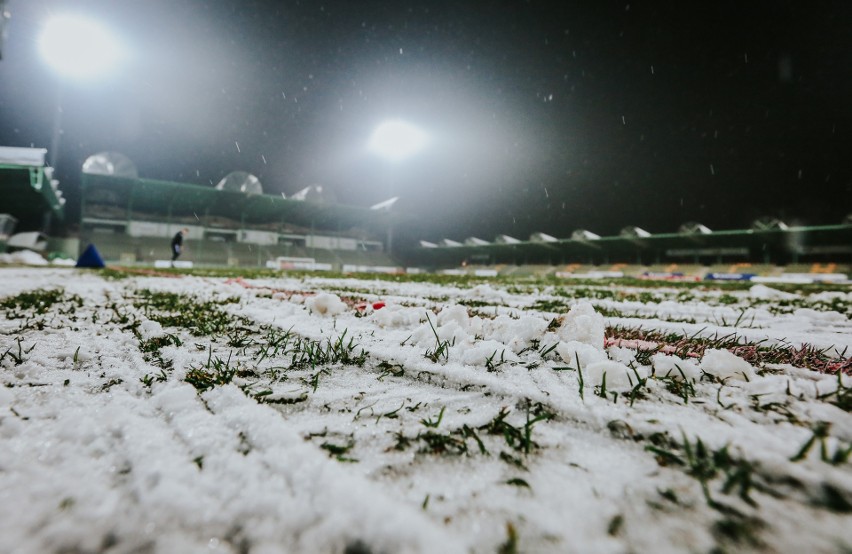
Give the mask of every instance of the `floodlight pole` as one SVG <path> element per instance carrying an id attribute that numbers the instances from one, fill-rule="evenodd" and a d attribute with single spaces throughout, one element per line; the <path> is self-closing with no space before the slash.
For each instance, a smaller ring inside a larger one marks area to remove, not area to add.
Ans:
<path id="1" fill-rule="evenodd" d="M 394 206 L 389 206 L 387 211 L 388 219 L 386 246 L 388 256 L 393 256 L 393 217 L 391 211 Z M 393 166 L 392 164 L 390 170 L 388 173 L 388 198 L 393 198 L 394 181 Z"/>
<path id="2" fill-rule="evenodd" d="M 393 120 L 381 124 L 373 133 L 368 145 L 369 149 L 383 158 L 389 164 L 388 177 L 388 189 L 389 197 L 393 197 L 394 181 L 394 172 L 396 165 L 423 148 L 427 138 L 424 133 L 415 127 L 403 121 Z M 392 207 L 388 205 L 386 251 L 391 256 L 393 251 L 393 217 L 390 212 Z"/>
<path id="3" fill-rule="evenodd" d="M 57 86 L 54 108 L 53 127 L 51 141 L 51 146 L 49 158 L 49 165 L 56 171 L 59 155 L 59 150 L 61 142 L 63 109 L 62 105 L 64 88 L 61 81 Z"/>
<path id="4" fill-rule="evenodd" d="M 120 51 L 118 43 L 96 23 L 74 16 L 57 16 L 46 23 L 42 31 L 39 43 L 42 55 L 47 63 L 61 76 L 57 87 L 49 163 L 55 170 L 58 163 L 62 131 L 63 79 L 81 77 L 86 78 L 105 71 L 107 64 L 112 64 L 117 58 Z"/>

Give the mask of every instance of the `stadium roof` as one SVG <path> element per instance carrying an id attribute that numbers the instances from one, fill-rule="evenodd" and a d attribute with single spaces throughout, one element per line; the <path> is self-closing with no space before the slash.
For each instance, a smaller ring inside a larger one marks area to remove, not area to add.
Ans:
<path id="1" fill-rule="evenodd" d="M 50 213 L 59 219 L 64 221 L 64 200 L 57 187 L 59 182 L 51 179 L 53 169 L 44 166 L 44 157 L 46 150 L 40 149 L 0 147 L 0 197 L 2 201 L 0 212 L 10 214 L 20 221 L 41 219 L 46 213 Z"/>
<path id="2" fill-rule="evenodd" d="M 261 194 L 252 195 L 191 184 L 145 179 L 134 179 L 100 175 L 83 174 L 84 200 L 90 204 L 106 204 L 127 210 L 128 214 L 135 212 L 183 217 L 220 216 L 239 220 L 244 224 L 282 222 L 307 227 L 316 227 L 326 229 L 349 229 L 357 227 L 367 230 L 384 230 L 390 222 L 396 221 L 395 215 L 359 207 L 286 199 L 280 196 Z"/>
<path id="3" fill-rule="evenodd" d="M 738 230 L 712 231 L 703 226 L 705 230 L 637 236 L 610 236 L 589 240 L 583 237 L 544 242 L 533 240 L 506 243 L 497 241 L 483 245 L 451 243 L 445 240 L 437 248 L 419 249 L 411 254 L 424 262 L 437 265 L 456 264 L 473 257 L 486 257 L 494 262 L 518 260 L 555 262 L 584 261 L 591 259 L 604 259 L 610 262 L 619 261 L 633 262 L 642 255 L 660 257 L 679 258 L 730 256 L 760 256 L 764 253 L 802 255 L 809 254 L 852 255 L 852 224 L 844 223 L 836 225 Z"/>

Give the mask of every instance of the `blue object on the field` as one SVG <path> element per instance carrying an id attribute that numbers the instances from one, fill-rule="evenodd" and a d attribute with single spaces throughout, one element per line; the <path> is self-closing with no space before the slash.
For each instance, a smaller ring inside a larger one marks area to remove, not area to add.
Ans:
<path id="1" fill-rule="evenodd" d="M 76 267 L 81 268 L 104 268 L 105 264 L 94 244 L 89 244 L 77 260 Z"/>
<path id="2" fill-rule="evenodd" d="M 711 280 L 741 281 L 749 281 L 753 279 L 757 274 L 739 273 L 708 273 L 704 279 Z"/>

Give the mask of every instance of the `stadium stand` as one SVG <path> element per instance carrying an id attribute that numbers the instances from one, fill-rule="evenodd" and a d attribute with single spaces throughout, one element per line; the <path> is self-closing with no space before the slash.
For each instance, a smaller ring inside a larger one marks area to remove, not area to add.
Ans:
<path id="1" fill-rule="evenodd" d="M 366 209 L 335 204 L 295 200 L 259 193 L 259 182 L 250 195 L 240 190 L 219 189 L 189 184 L 84 172 L 82 192 L 81 244 L 95 243 L 106 261 L 130 264 L 147 264 L 170 259 L 170 239 L 181 227 L 189 230 L 181 260 L 204 266 L 232 266 L 263 267 L 283 257 L 312 259 L 339 271 L 346 265 L 371 266 L 399 266 L 385 251 L 381 239 L 395 216 Z"/>
<path id="2" fill-rule="evenodd" d="M 181 228 L 189 229 L 181 259 L 202 266 L 286 267 L 310 262 L 325 269 L 353 271 L 451 270 L 464 273 L 490 275 L 575 277 L 704 278 L 736 278 L 750 275 L 782 279 L 831 279 L 848 276 L 852 267 L 852 214 L 838 225 L 795 226 L 773 218 L 760 218 L 745 230 L 712 230 L 699 222 L 684 223 L 677 232 L 653 234 L 639 227 L 625 226 L 616 236 L 601 236 L 582 228 L 561 239 L 538 231 L 524 241 L 501 233 L 491 241 L 472 236 L 464 240 L 419 241 L 419 246 L 388 253 L 393 227 L 405 222 L 401 215 L 386 209 L 376 210 L 334 204 L 317 190 L 300 200 L 264 194 L 257 178 L 237 171 L 223 179 L 221 189 L 184 183 L 139 178 L 134 163 L 116 152 L 103 152 L 87 159 L 82 176 L 79 243 L 66 238 L 76 251 L 94 242 L 106 261 L 127 264 L 150 264 L 171 258 L 169 240 Z M 64 221 L 64 200 L 50 169 L 44 166 L 45 149 L 0 148 L 0 184 L 4 208 L 0 220 L 6 230 L 17 222 L 40 222 L 31 230 L 48 228 L 50 221 Z M 0 235 L 0 250 L 9 232 Z"/>
<path id="3" fill-rule="evenodd" d="M 678 233 L 646 234 L 635 232 L 594 238 L 587 231 L 575 232 L 571 238 L 552 241 L 531 240 L 514 242 L 497 240 L 488 244 L 461 244 L 446 238 L 434 247 L 413 249 L 408 255 L 424 265 L 435 268 L 459 267 L 474 260 L 479 264 L 534 265 L 538 264 L 559 265 L 580 264 L 601 267 L 619 263 L 634 266 L 648 266 L 648 272 L 672 272 L 671 266 L 691 266 L 690 273 L 700 274 L 705 267 L 730 268 L 738 264 L 760 264 L 762 271 L 774 266 L 806 264 L 808 274 L 814 264 L 852 264 L 852 224 L 846 221 L 841 224 L 805 227 L 762 221 L 758 229 L 712 231 L 700 223 L 685 224 Z"/>
<path id="4" fill-rule="evenodd" d="M 52 178 L 52 168 L 45 167 L 45 149 L 32 148 L 0 147 L 0 197 L 2 197 L 2 212 L 13 218 L 23 230 L 46 230 L 50 225 L 51 220 L 62 222 L 65 218 L 64 206 L 65 202 L 57 180 Z"/>

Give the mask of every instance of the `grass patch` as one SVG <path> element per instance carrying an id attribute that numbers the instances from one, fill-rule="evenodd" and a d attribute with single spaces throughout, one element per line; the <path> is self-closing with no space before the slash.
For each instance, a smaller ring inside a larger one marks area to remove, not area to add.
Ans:
<path id="1" fill-rule="evenodd" d="M 185 329 L 197 336 L 225 335 L 239 327 L 242 322 L 244 327 L 247 322 L 243 319 L 232 316 L 222 311 L 217 303 L 200 301 L 192 296 L 143 289 L 139 292 L 136 304 L 143 312 L 148 319 L 155 321 L 166 327 L 176 327 Z"/>
<path id="2" fill-rule="evenodd" d="M 723 512 L 729 512 L 730 508 L 716 501 L 711 494 L 710 484 L 719 477 L 722 481 L 721 492 L 725 494 L 735 493 L 743 502 L 753 507 L 758 506 L 751 496 L 752 489 L 756 486 L 754 479 L 755 468 L 750 462 L 733 457 L 726 446 L 716 450 L 710 450 L 699 437 L 692 444 L 684 434 L 682 444 L 674 445 L 670 440 L 667 448 L 654 444 L 646 446 L 646 450 L 654 454 L 659 464 L 665 466 L 678 466 L 700 483 L 704 496 L 709 506 Z"/>
<path id="3" fill-rule="evenodd" d="M 37 289 L 32 291 L 26 291 L 14 296 L 5 298 L 0 303 L 0 307 L 6 311 L 6 317 L 9 319 L 16 319 L 34 315 L 42 315 L 47 313 L 53 305 L 63 300 L 65 295 L 63 289 Z"/>

